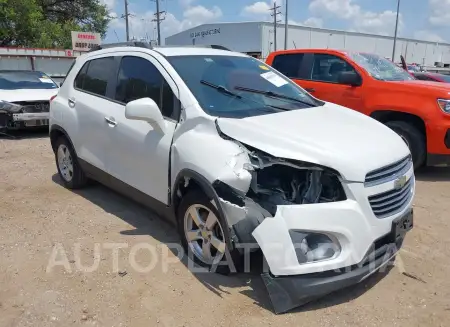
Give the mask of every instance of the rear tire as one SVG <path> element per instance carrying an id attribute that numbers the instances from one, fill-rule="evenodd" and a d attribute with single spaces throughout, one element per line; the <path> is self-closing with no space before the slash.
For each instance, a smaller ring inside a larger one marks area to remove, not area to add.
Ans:
<path id="1" fill-rule="evenodd" d="M 417 169 L 424 165 L 426 158 L 426 143 L 424 135 L 414 126 L 406 122 L 400 121 L 391 121 L 386 123 L 386 125 L 398 134 L 405 142 L 409 147 L 414 165 L 414 169 Z"/>
<path id="2" fill-rule="evenodd" d="M 55 160 L 59 175 L 65 187 L 71 189 L 78 189 L 84 187 L 87 183 L 87 179 L 84 173 L 79 164 L 78 159 L 72 146 L 66 137 L 62 136 L 57 140 L 55 148 Z"/>
<path id="3" fill-rule="evenodd" d="M 222 220 L 218 211 L 209 198 L 201 191 L 194 190 L 187 193 L 182 199 L 178 209 L 177 216 L 178 230 L 181 241 L 185 251 L 188 255 L 189 259 L 193 259 L 194 263 L 206 268 L 211 272 L 215 272 L 226 275 L 239 270 L 235 263 L 239 263 L 240 255 L 236 249 L 230 251 L 232 243 L 228 229 L 228 225 Z"/>

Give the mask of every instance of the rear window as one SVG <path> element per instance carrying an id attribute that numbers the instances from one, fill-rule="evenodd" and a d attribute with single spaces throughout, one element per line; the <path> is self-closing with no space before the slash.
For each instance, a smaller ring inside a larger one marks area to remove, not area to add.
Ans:
<path id="1" fill-rule="evenodd" d="M 273 61 L 272 66 L 284 75 L 290 78 L 300 78 L 300 69 L 304 55 L 305 54 L 299 53 L 293 54 L 282 54 L 276 55 Z"/>
<path id="2" fill-rule="evenodd" d="M 102 96 L 106 96 L 107 89 L 108 83 L 111 79 L 111 75 L 114 70 L 114 57 L 103 57 L 105 58 L 94 59 L 88 62 L 83 66 L 75 80 L 75 87 L 82 90 L 98 95 Z"/>
<path id="3" fill-rule="evenodd" d="M 30 89 L 56 89 L 59 87 L 57 85 L 49 76 L 42 72 L 36 71 L 0 71 L 0 89 L 5 90 Z"/>

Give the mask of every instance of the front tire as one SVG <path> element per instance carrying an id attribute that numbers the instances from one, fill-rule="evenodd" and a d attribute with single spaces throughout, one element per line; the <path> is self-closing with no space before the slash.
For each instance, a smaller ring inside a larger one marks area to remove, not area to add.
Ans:
<path id="1" fill-rule="evenodd" d="M 66 137 L 60 137 L 56 143 L 55 152 L 55 156 L 56 164 L 58 171 L 60 177 L 65 187 L 72 189 L 78 189 L 84 187 L 87 183 L 87 179 L 79 164 L 78 159 L 72 146 Z"/>
<path id="2" fill-rule="evenodd" d="M 406 122 L 400 121 L 392 121 L 385 124 L 398 134 L 405 142 L 409 147 L 414 165 L 414 169 L 417 169 L 424 165 L 426 158 L 426 143 L 424 135 L 414 126 Z"/>
<path id="3" fill-rule="evenodd" d="M 226 274 L 236 271 L 235 262 L 239 255 L 237 249 L 230 252 L 231 244 L 231 240 L 227 229 L 228 225 L 221 219 L 218 211 L 205 194 L 199 191 L 189 191 L 182 199 L 177 213 L 178 229 L 182 244 L 186 252 L 193 261 L 199 265 L 217 273 Z"/>

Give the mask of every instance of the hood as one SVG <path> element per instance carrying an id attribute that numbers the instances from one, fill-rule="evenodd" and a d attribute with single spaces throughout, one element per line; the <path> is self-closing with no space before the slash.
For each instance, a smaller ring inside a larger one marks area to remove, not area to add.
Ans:
<path id="1" fill-rule="evenodd" d="M 60 88 L 54 89 L 29 89 L 7 90 L 0 90 L 0 100 L 9 102 L 30 101 L 48 101 L 53 96 L 57 94 Z"/>
<path id="2" fill-rule="evenodd" d="M 436 94 L 440 95 L 444 94 L 450 96 L 450 83 L 446 83 L 430 81 L 414 80 L 408 80 L 410 81 L 392 82 L 393 83 L 397 83 L 402 86 L 407 90 L 414 93 L 418 91 L 422 93 L 432 94 L 430 95 Z"/>
<path id="3" fill-rule="evenodd" d="M 409 155 L 409 149 L 400 137 L 386 126 L 371 118 L 352 110 L 327 102 L 324 106 L 306 109 L 302 109 L 241 119 L 225 118 L 218 118 L 218 125 L 223 133 L 238 141 L 280 158 L 290 159 L 313 163 L 335 169 L 347 180 L 363 182 L 367 173 L 371 171 L 393 163 Z"/>

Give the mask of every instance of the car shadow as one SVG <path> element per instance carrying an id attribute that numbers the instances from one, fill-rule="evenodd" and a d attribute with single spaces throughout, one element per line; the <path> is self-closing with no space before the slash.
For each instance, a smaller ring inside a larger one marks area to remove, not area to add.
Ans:
<path id="1" fill-rule="evenodd" d="M 5 130 L 0 131 L 0 140 L 15 140 L 30 139 L 34 139 L 48 137 L 49 133 L 49 131 L 48 127 L 40 127 L 38 128 L 34 128 L 26 130 L 19 130 L 3 131 Z"/>
<path id="2" fill-rule="evenodd" d="M 111 214 L 121 219 L 134 227 L 134 229 L 121 231 L 121 235 L 133 236 L 138 235 L 148 235 L 167 245 L 179 244 L 180 240 L 174 226 L 165 220 L 159 217 L 149 209 L 127 198 L 104 186 L 94 182 L 84 189 L 72 191 Z M 261 251 L 256 251 L 250 258 L 250 271 L 245 273 L 237 273 L 229 275 L 207 272 L 195 272 L 191 270 L 192 263 L 186 255 L 180 260 L 203 286 L 219 297 L 229 293 L 227 289 L 244 288 L 238 292 L 252 300 L 254 304 L 266 310 L 273 312 L 273 308 L 265 286 L 260 276 L 263 265 L 263 257 Z M 387 274 L 390 268 L 386 268 L 384 273 L 376 273 L 365 281 L 353 287 L 333 293 L 323 298 L 294 309 L 289 312 L 302 312 L 318 310 L 351 301 L 357 298 L 374 286 Z M 62 187 L 62 182 L 58 174 L 54 174 L 51 180 Z M 178 250 L 168 246 L 174 255 L 178 256 Z"/>
<path id="3" fill-rule="evenodd" d="M 416 180 L 420 181 L 433 182 L 441 182 L 450 181 L 450 167 L 424 167 L 419 169 L 415 172 L 415 174 Z"/>

